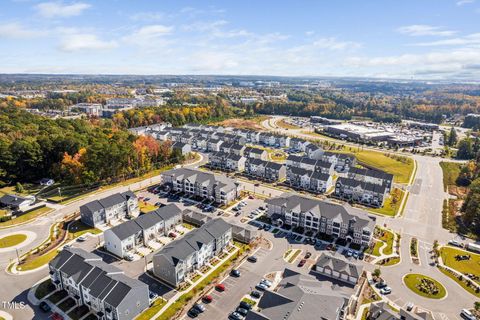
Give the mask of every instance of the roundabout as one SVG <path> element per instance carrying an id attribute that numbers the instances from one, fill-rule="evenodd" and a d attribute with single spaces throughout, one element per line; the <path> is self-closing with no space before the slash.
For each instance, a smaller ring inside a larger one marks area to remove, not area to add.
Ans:
<path id="1" fill-rule="evenodd" d="M 424 275 L 420 274 L 415 274 L 411 273 L 404 276 L 403 281 L 406 287 L 418 295 L 426 298 L 435 299 L 442 299 L 447 296 L 447 292 L 445 288 L 441 283 L 434 279 Z"/>
<path id="2" fill-rule="evenodd" d="M 12 251 L 26 246 L 33 242 L 37 237 L 36 233 L 29 231 L 16 231 L 8 234 L 0 235 L 0 253 L 3 252 Z"/>
<path id="3" fill-rule="evenodd" d="M 7 248 L 15 246 L 23 242 L 27 239 L 27 235 L 23 234 L 14 234 L 12 235 L 11 235 L 3 237 L 0 238 L 0 248 Z"/>

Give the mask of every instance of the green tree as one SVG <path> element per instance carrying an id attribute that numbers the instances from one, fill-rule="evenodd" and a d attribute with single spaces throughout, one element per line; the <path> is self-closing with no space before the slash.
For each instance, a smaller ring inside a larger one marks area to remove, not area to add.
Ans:
<path id="1" fill-rule="evenodd" d="M 19 182 L 17 182 L 15 186 L 15 191 L 18 193 L 23 193 L 25 191 L 23 185 Z"/>
<path id="2" fill-rule="evenodd" d="M 456 131 L 454 127 L 452 125 L 450 132 L 448 136 L 448 140 L 447 142 L 448 146 L 455 147 L 458 141 L 458 139 Z"/>
<path id="3" fill-rule="evenodd" d="M 461 140 L 458 144 L 457 158 L 466 160 L 467 159 L 472 159 L 476 156 L 475 155 L 473 151 L 471 140 L 468 138 L 464 138 L 466 139 Z"/>

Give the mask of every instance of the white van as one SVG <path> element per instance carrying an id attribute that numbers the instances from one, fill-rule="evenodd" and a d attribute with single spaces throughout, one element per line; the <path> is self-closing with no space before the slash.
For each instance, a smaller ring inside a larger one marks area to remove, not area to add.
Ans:
<path id="1" fill-rule="evenodd" d="M 462 318 L 469 320 L 476 320 L 476 317 L 468 310 L 466 309 L 464 309 L 462 310 L 460 316 L 461 314 Z"/>

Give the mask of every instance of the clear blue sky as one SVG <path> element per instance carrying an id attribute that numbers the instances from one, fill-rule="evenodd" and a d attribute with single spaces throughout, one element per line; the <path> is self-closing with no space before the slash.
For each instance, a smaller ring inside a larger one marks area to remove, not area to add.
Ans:
<path id="1" fill-rule="evenodd" d="M 391 0 L 287 1 L 255 0 L 229 1 L 135 0 L 86 0 L 70 1 L 0 0 L 0 73 L 99 73 L 122 74 L 218 74 L 320 76 L 357 76 L 446 79 L 477 79 L 480 74 L 480 0 Z"/>

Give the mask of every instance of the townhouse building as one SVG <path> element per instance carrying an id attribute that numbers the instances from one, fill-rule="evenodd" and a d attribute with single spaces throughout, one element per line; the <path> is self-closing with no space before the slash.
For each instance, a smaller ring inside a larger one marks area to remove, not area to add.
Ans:
<path id="1" fill-rule="evenodd" d="M 86 306 L 99 320 L 129 320 L 133 319 L 149 307 L 149 292 L 148 285 L 140 281 L 126 276 L 122 270 L 104 262 L 101 257 L 82 249 L 69 247 L 64 249 L 48 263 L 50 277 L 57 290 L 65 290 L 71 298 L 75 300 L 77 306 Z"/>
<path id="2" fill-rule="evenodd" d="M 238 183 L 234 180 L 222 175 L 217 175 L 197 170 L 186 168 L 180 168 L 167 171 L 161 174 L 162 179 L 162 183 L 170 187 L 173 192 L 180 192 L 186 195 L 202 199 L 207 199 L 218 204 L 226 205 L 234 200 L 239 196 Z"/>
<path id="3" fill-rule="evenodd" d="M 378 185 L 385 185 L 387 190 L 387 194 L 391 189 L 393 184 L 393 175 L 377 169 L 361 168 L 354 167 L 350 169 L 347 175 L 348 178 Z"/>
<path id="4" fill-rule="evenodd" d="M 240 155 L 232 153 L 228 153 L 220 151 L 221 152 L 216 152 L 209 155 L 209 162 L 206 164 L 211 168 L 231 172 L 243 172 L 245 169 L 246 158 Z"/>
<path id="5" fill-rule="evenodd" d="M 127 192 L 114 194 L 102 199 L 90 202 L 80 207 L 81 221 L 87 225 L 94 227 L 107 224 L 129 217 L 135 217 L 139 215 L 140 211 L 138 205 L 138 200 L 134 193 L 128 190 Z"/>
<path id="6" fill-rule="evenodd" d="M 353 167 L 356 165 L 356 159 L 354 156 L 346 154 L 329 152 L 328 151 L 324 151 L 321 157 L 321 160 L 329 162 L 333 164 L 334 164 L 335 171 L 340 172 L 347 172 Z"/>
<path id="7" fill-rule="evenodd" d="M 244 150 L 244 156 L 247 158 L 252 158 L 257 159 L 266 160 L 268 156 L 268 154 L 266 150 L 254 147 L 246 147 Z"/>
<path id="8" fill-rule="evenodd" d="M 318 146 L 314 144 L 310 143 L 305 148 L 305 153 L 308 158 L 313 159 L 321 159 L 323 155 L 324 151 L 323 149 Z"/>
<path id="9" fill-rule="evenodd" d="M 215 218 L 205 223 L 201 227 L 190 232 L 182 238 L 169 243 L 153 256 L 152 260 L 153 264 L 153 272 L 156 277 L 169 284 L 176 287 L 187 279 L 188 275 L 204 266 L 212 258 L 220 253 L 229 245 L 232 240 L 232 226 L 220 218 Z"/>
<path id="10" fill-rule="evenodd" d="M 270 182 L 282 180 L 286 178 L 286 169 L 285 165 L 278 163 L 269 161 L 265 161 L 260 159 L 247 159 L 245 166 L 245 174 L 262 180 L 270 181 Z"/>
<path id="11" fill-rule="evenodd" d="M 303 152 L 305 152 L 307 147 L 307 146 L 311 144 L 311 142 L 299 138 L 293 137 L 290 141 L 290 148 L 296 151 Z"/>
<path id="12" fill-rule="evenodd" d="M 355 286 L 357 283 L 363 272 L 363 268 L 362 265 L 348 260 L 345 256 L 338 254 L 333 254 L 329 252 L 323 252 L 319 257 L 314 265 L 313 264 L 312 271 L 333 279 L 339 281 L 343 282 L 347 284 Z"/>
<path id="13" fill-rule="evenodd" d="M 216 138 L 211 138 L 207 140 L 207 146 L 206 151 L 209 152 L 216 152 L 220 151 L 220 146 L 222 145 L 223 141 Z"/>
<path id="14" fill-rule="evenodd" d="M 371 242 L 376 221 L 375 217 L 367 215 L 365 212 L 347 205 L 341 205 L 288 193 L 278 197 L 266 200 L 268 211 L 267 215 L 272 219 L 273 223 L 280 226 L 287 225 L 293 228 L 300 227 L 318 234 L 323 237 L 334 239 L 341 239 L 346 241 L 366 248 Z"/>
<path id="15" fill-rule="evenodd" d="M 181 142 L 174 142 L 171 147 L 173 151 L 179 152 L 179 154 L 184 155 L 186 155 L 191 152 L 191 145 L 187 143 Z"/>
<path id="16" fill-rule="evenodd" d="M 366 205 L 377 207 L 382 207 L 387 196 L 387 189 L 386 185 L 380 185 L 348 178 L 341 177 L 337 179 L 335 186 L 334 196 L 349 201 L 360 203 Z"/>
<path id="17" fill-rule="evenodd" d="M 319 171 L 310 170 L 299 167 L 289 166 L 291 167 L 287 167 L 286 174 L 286 179 L 285 183 L 291 187 L 300 189 L 316 193 L 324 193 L 328 190 L 333 186 L 333 175 Z"/>
<path id="18" fill-rule="evenodd" d="M 289 155 L 286 160 L 287 167 L 296 167 L 311 171 L 318 171 L 327 174 L 332 175 L 334 172 L 334 165 L 333 163 L 322 160 L 311 159 L 306 157 L 302 157 L 293 155 Z"/>
<path id="19" fill-rule="evenodd" d="M 127 221 L 104 232 L 104 245 L 105 249 L 119 257 L 124 258 L 129 254 L 135 252 L 138 247 L 142 246 L 149 247 L 150 242 L 167 235 L 177 225 L 182 224 L 182 211 L 176 204 L 170 204 L 139 216 L 136 219 Z"/>

